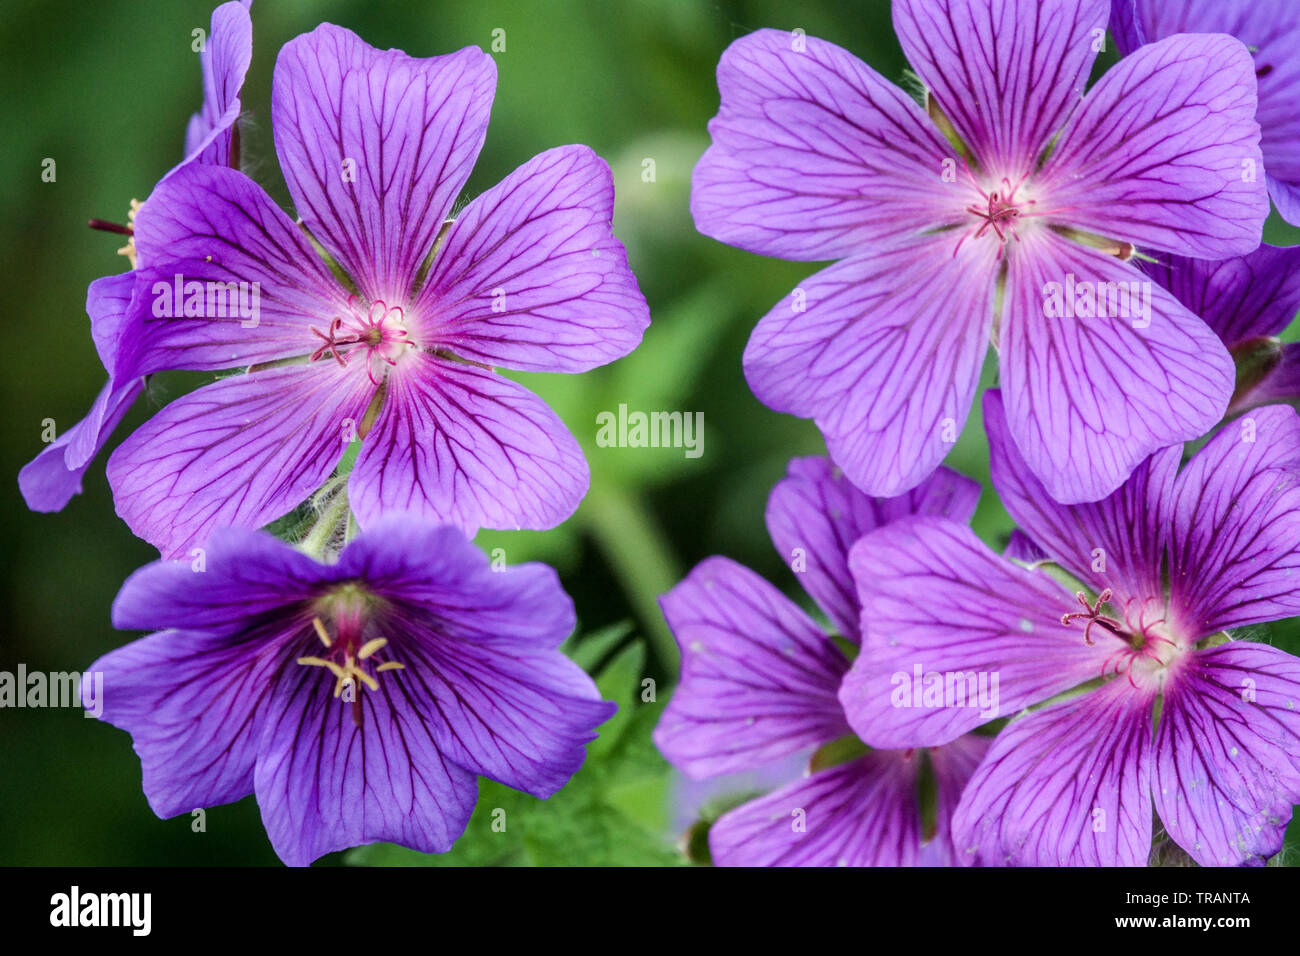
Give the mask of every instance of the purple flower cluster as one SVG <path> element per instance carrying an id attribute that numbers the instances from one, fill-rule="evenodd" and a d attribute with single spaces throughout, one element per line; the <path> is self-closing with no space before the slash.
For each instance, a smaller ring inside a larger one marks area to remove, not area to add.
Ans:
<path id="1" fill-rule="evenodd" d="M 897 36 L 924 90 L 918 103 L 845 50 L 805 34 L 762 30 L 733 42 L 717 67 L 721 104 L 693 181 L 692 210 L 700 232 L 752 252 L 795 260 L 832 260 L 757 324 L 743 358 L 750 387 L 768 407 L 816 421 L 834 461 L 794 460 L 766 514 L 774 542 L 837 632 L 830 637 L 778 590 L 725 558 L 707 559 L 661 601 L 683 653 L 682 681 L 655 734 L 662 753 L 690 777 L 730 773 L 808 752 L 808 777 L 720 815 L 708 832 L 717 864 L 1145 865 L 1164 839 L 1200 865 L 1261 864 L 1278 852 L 1300 790 L 1300 659 L 1248 638 L 1256 625 L 1300 614 L 1300 417 L 1283 403 L 1300 400 L 1300 359 L 1278 337 L 1300 309 L 1300 249 L 1260 245 L 1270 196 L 1284 218 L 1300 223 L 1300 7 L 1244 0 L 893 0 Z M 997 349 L 1000 385 L 983 396 L 993 484 L 1018 529 L 999 556 L 968 527 L 977 491 L 938 465 L 962 431 L 988 341 Z M 1085 89 L 1110 24 L 1124 57 Z M 1209 438 L 1185 463 L 1183 442 Z"/>
<path id="2" fill-rule="evenodd" d="M 680 681 L 653 734 L 660 752 L 690 778 L 718 778 L 807 758 L 807 775 L 726 810 L 707 830 L 718 865 L 1145 865 L 1158 850 L 1206 865 L 1262 864 L 1278 852 L 1300 790 L 1300 660 L 1256 639 L 1258 625 L 1300 614 L 1300 346 L 1281 340 L 1300 307 L 1300 248 L 1261 244 L 1271 201 L 1282 219 L 1300 225 L 1300 7 L 1277 0 L 893 0 L 894 27 L 919 86 L 915 99 L 842 48 L 799 31 L 758 30 L 721 54 L 712 142 L 693 173 L 691 208 L 699 232 L 754 253 L 826 264 L 759 321 L 742 356 L 748 385 L 768 408 L 815 421 L 829 456 L 793 459 L 766 506 L 769 536 L 817 610 L 811 613 L 754 572 L 724 557 L 707 558 L 660 600 L 682 654 Z M 379 839 L 444 853 L 466 828 L 482 776 L 544 799 L 568 783 L 613 707 L 559 647 L 575 626 L 574 606 L 549 567 L 495 567 L 471 540 L 480 528 L 547 530 L 568 519 L 588 490 L 589 468 L 575 437 L 541 399 L 499 371 L 582 373 L 631 353 L 649 324 L 648 308 L 612 226 L 611 170 L 585 145 L 551 148 L 478 195 L 461 198 L 487 133 L 497 66 L 477 47 L 419 60 L 326 23 L 284 45 L 276 59 L 270 125 L 295 217 L 240 169 L 241 88 L 252 59 L 251 0 L 218 6 L 201 59 L 204 100 L 185 132 L 185 155 L 120 227 L 130 270 L 91 283 L 86 306 L 107 381 L 86 418 L 53 441 L 19 476 L 33 510 L 61 510 L 153 374 L 173 369 L 223 374 L 160 410 L 112 453 L 106 470 L 119 516 L 163 556 L 128 579 L 112 611 L 116 626 L 153 633 L 101 657 L 104 720 L 132 734 L 150 806 L 163 818 L 255 794 L 271 844 L 289 865 Z M 941 464 L 965 427 L 991 344 L 999 380 L 981 399 L 993 487 L 1017 528 L 999 554 L 972 531 L 980 486 Z M 1109 36 L 1122 56 L 1089 86 Z"/>
<path id="3" fill-rule="evenodd" d="M 422 60 L 370 47 L 350 31 L 327 24 L 283 46 L 275 67 L 272 113 L 276 149 L 299 219 L 290 218 L 239 166 L 240 90 L 252 56 L 248 0 L 218 6 L 202 53 L 203 105 L 186 128 L 186 159 L 163 178 L 125 226 L 91 224 L 126 234 L 130 271 L 93 282 L 87 299 L 93 335 L 109 379 L 86 419 L 57 438 L 19 477 L 31 508 L 58 511 L 79 491 L 83 473 L 153 374 L 170 369 L 235 371 L 172 402 L 117 447 L 106 469 L 119 515 L 165 558 L 129 579 L 113 609 L 116 626 L 157 632 L 97 661 L 107 687 L 103 719 L 132 733 L 151 807 L 165 817 L 256 794 L 271 843 L 284 862 L 302 866 L 330 851 L 385 839 L 428 852 L 448 851 L 467 825 L 481 775 L 544 799 L 562 787 L 583 761 L 585 744 L 612 712 L 588 676 L 556 649 L 574 627 L 574 608 L 551 569 L 533 565 L 494 568 L 469 540 L 479 527 L 547 529 L 567 519 L 587 491 L 588 467 L 576 440 L 544 402 L 496 369 L 578 373 L 622 357 L 637 346 L 650 318 L 622 246 L 612 233 L 613 187 L 609 167 L 586 146 L 561 146 L 535 157 L 450 217 L 485 139 L 497 79 L 494 60 L 476 47 Z M 292 546 L 258 529 L 311 501 L 318 509 L 314 526 Z"/>

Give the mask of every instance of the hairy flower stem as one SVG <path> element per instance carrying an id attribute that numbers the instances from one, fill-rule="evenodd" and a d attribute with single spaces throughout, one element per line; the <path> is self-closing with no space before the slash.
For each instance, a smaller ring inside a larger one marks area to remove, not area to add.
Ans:
<path id="1" fill-rule="evenodd" d="M 338 490 L 330 497 L 312 528 L 297 546 L 303 552 L 319 560 L 324 560 L 330 555 L 331 544 L 340 539 L 347 540 L 347 529 L 353 528 L 352 518 L 345 486 L 340 486 Z M 340 526 L 345 526 L 344 534 L 340 537 Z"/>

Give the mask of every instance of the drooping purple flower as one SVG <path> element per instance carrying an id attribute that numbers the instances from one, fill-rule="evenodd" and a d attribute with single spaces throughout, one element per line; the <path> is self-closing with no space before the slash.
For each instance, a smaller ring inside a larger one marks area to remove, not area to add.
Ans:
<path id="1" fill-rule="evenodd" d="M 333 850 L 379 841 L 391 841 L 429 853 L 449 850 L 465 827 L 476 798 L 478 774 L 544 799 L 562 787 L 584 760 L 584 745 L 616 706 L 602 701 L 591 679 L 556 649 L 574 626 L 574 608 L 550 567 L 526 563 L 498 572 L 458 530 L 402 516 L 386 518 L 346 547 L 335 564 L 322 564 L 265 533 L 233 528 L 212 536 L 201 573 L 188 562 L 158 562 L 130 577 L 114 605 L 114 624 L 123 629 L 164 629 L 106 655 L 92 666 L 105 680 L 103 719 L 129 732 L 142 762 L 145 793 L 154 812 L 165 818 L 256 794 L 270 843 L 285 863 L 302 866 Z"/>
<path id="2" fill-rule="evenodd" d="M 1276 247 L 1265 245 L 1248 255 L 1220 261 L 1203 261 L 1168 255 L 1155 263 L 1142 263 L 1143 270 L 1173 294 L 1188 309 L 1206 321 L 1229 349 L 1237 368 L 1236 389 L 1228 411 L 1231 415 L 1262 404 L 1300 400 L 1300 343 L 1282 343 L 1278 337 L 1300 312 L 1300 246 Z"/>
<path id="3" fill-rule="evenodd" d="M 816 420 L 833 457 L 866 492 L 890 496 L 914 486 L 941 461 L 965 422 L 990 336 L 998 349 L 1012 435 L 1031 468 L 1058 501 L 1092 501 L 1112 492 L 1144 457 L 1165 445 L 1199 436 L 1220 419 L 1232 392 L 1231 359 L 1206 325 L 1125 261 L 1137 248 L 1211 259 L 1243 254 L 1258 246 L 1268 207 L 1265 185 L 1242 174 L 1260 159 L 1253 62 L 1241 42 L 1223 35 L 1170 37 L 1127 57 L 1082 96 L 1110 11 L 1104 0 L 895 0 L 894 22 L 905 53 L 927 88 L 928 113 L 846 50 L 816 38 L 763 30 L 735 41 L 717 68 L 722 105 L 710 125 L 713 142 L 695 170 L 691 205 L 697 228 L 714 238 L 757 253 L 799 260 L 841 260 L 811 277 L 759 322 L 744 353 L 745 374 L 757 397 L 773 409 Z"/>
<path id="4" fill-rule="evenodd" d="M 1179 33 L 1225 33 L 1239 38 L 1251 52 L 1258 84 L 1257 116 L 1262 132 L 1261 144 L 1268 190 L 1281 215 L 1291 224 L 1300 225 L 1300 61 L 1295 54 L 1300 45 L 1300 6 L 1290 0 L 1114 0 L 1111 25 L 1121 52 L 1128 54 L 1142 45 Z"/>
<path id="5" fill-rule="evenodd" d="M 1117 492 L 1097 503 L 1069 506 L 1053 503 L 1012 442 L 1000 394 L 991 391 L 984 400 L 994 483 L 1010 515 L 1059 569 L 1026 568 L 994 554 L 965 526 L 932 516 L 899 521 L 862 539 L 849 563 L 862 588 L 865 645 L 839 693 L 851 725 L 868 743 L 884 747 L 942 744 L 967 732 L 986 719 L 970 707 L 953 706 L 938 693 L 917 707 L 893 697 L 897 674 L 921 671 L 938 690 L 952 674 L 998 674 L 1003 715 L 1047 703 L 1003 728 L 965 791 L 953 820 L 954 844 L 965 862 L 1031 865 L 1144 865 L 1152 844 L 1152 803 L 1170 838 L 1201 865 L 1260 864 L 1280 849 L 1292 806 L 1300 797 L 1300 660 L 1269 645 L 1233 639 L 1228 632 L 1300 613 L 1300 417 L 1288 406 L 1261 407 L 1218 433 L 1180 469 L 1181 446 L 1171 446 L 1145 460 Z"/>
<path id="6" fill-rule="evenodd" d="M 654 734 L 655 743 L 671 763 L 693 780 L 755 769 L 815 747 L 807 777 L 724 813 L 709 829 L 710 849 L 717 865 L 906 865 L 952 861 L 948 821 L 961 791 L 988 743 L 972 735 L 929 750 L 867 750 L 853 735 L 836 695 L 850 658 L 803 610 L 750 570 L 722 556 L 704 560 L 660 602 L 682 652 L 681 681 Z M 973 482 L 943 468 L 907 494 L 891 499 L 872 499 L 854 488 L 825 458 L 794 459 L 768 501 L 767 525 L 777 548 L 850 648 L 858 639 L 858 600 L 847 562 L 850 547 L 859 536 L 907 515 L 930 514 L 965 520 L 973 513 L 979 489 Z M 922 775 L 928 776 L 936 800 L 933 832 L 925 832 L 917 795 Z"/>
<path id="7" fill-rule="evenodd" d="M 613 361 L 637 346 L 649 316 L 622 246 L 610 231 L 614 192 L 608 166 L 586 146 L 565 146 L 542 153 L 469 203 L 453 224 L 445 222 L 484 141 L 496 80 L 495 62 L 476 47 L 424 60 L 373 49 L 349 31 L 327 24 L 285 45 L 275 68 L 272 116 L 278 155 L 302 222 L 294 223 L 255 182 L 233 170 L 191 166 L 162 184 L 137 217 L 136 241 L 142 256 L 139 286 L 157 294 L 137 296 L 118 356 L 119 376 L 167 368 L 216 369 L 250 367 L 169 404 L 118 448 L 107 468 L 119 513 L 138 535 L 175 554 L 220 526 L 259 526 L 287 512 L 324 482 L 354 438 L 363 439 L 348 486 L 351 505 L 363 527 L 390 511 L 411 512 L 464 528 L 550 528 L 571 514 L 587 490 L 588 469 L 580 448 L 554 412 L 535 395 L 492 368 L 576 373 Z M 179 281 L 197 288 L 228 287 L 260 300 L 257 319 L 164 302 Z"/>
<path id="8" fill-rule="evenodd" d="M 91 321 L 91 330 L 100 358 L 109 376 L 86 417 L 57 437 L 19 473 L 20 489 L 30 509 L 45 512 L 61 510 L 81 489 L 83 475 L 144 388 L 143 376 L 129 372 L 124 376 L 116 375 L 118 345 L 134 287 L 133 271 L 94 280 L 89 286 L 86 309 Z M 252 0 L 232 1 L 215 8 L 207 41 L 199 54 L 204 92 L 202 107 L 191 118 L 187 126 L 184 159 L 167 176 L 192 163 L 212 165 L 238 165 L 234 147 L 238 133 L 236 124 L 241 108 L 239 93 L 251 59 L 252 34 L 248 8 Z M 131 236 L 122 250 L 134 268 L 137 262 L 134 240 Z M 130 234 L 132 226 L 117 228 Z"/>

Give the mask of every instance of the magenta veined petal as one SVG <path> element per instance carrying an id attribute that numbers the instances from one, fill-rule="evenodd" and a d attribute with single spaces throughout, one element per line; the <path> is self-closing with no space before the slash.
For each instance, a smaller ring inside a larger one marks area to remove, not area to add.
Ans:
<path id="1" fill-rule="evenodd" d="M 1072 594 L 1047 575 L 1021 568 L 995 554 L 966 526 L 947 519 L 924 516 L 899 520 L 861 538 L 850 553 L 850 567 L 859 587 L 864 637 L 863 652 L 855 659 L 838 693 L 852 730 L 869 746 L 893 749 L 947 744 L 977 727 L 1102 676 L 1109 658 L 1126 647 L 1116 635 L 1096 629 L 1092 647 L 1084 643 L 1079 627 L 1062 623 L 1061 614 L 1079 609 Z"/>
<path id="2" fill-rule="evenodd" d="M 1035 181 L 1050 204 L 1054 223 L 1180 255 L 1211 259 L 1247 254 L 1259 245 L 1268 208 L 1256 108 L 1254 67 L 1249 52 L 1241 42 L 1223 34 L 1174 36 L 1141 48 L 1123 59 L 1099 80 L 1063 129 L 1050 158 Z M 1216 135 L 1205 135 L 1209 121 Z"/>
<path id="3" fill-rule="evenodd" d="M 1178 33 L 1227 33 L 1241 40 L 1251 53 L 1258 86 L 1257 119 L 1261 128 L 1261 145 L 1269 192 L 1282 217 L 1292 224 L 1300 224 L 1300 114 L 1295 105 L 1300 92 L 1300 63 L 1293 54 L 1300 42 L 1300 11 L 1288 0 L 1115 0 L 1112 27 L 1121 51 L 1127 55 L 1141 45 Z"/>
<path id="4" fill-rule="evenodd" d="M 613 181 L 608 165 L 586 146 L 564 146 L 542 153 L 472 201 L 450 227 L 412 309 L 429 347 L 443 347 L 468 360 L 524 371 L 583 372 L 626 355 L 638 345 L 649 322 L 648 309 L 628 264 L 625 249 L 611 232 L 614 198 Z"/>
<path id="5" fill-rule="evenodd" d="M 1010 258 L 1006 294 L 1008 310 L 1001 333 L 1000 367 L 1008 428 L 1026 462 L 1053 498 L 1064 503 L 1095 501 L 1112 493 L 1147 456 L 1166 446 L 1200 437 L 1221 420 L 1235 387 L 1235 369 L 1225 346 L 1205 323 L 1131 265 L 1051 233 L 1039 233 L 1016 246 Z"/>
<path id="6" fill-rule="evenodd" d="M 957 188 L 941 176 L 943 164 L 954 152 L 920 109 L 901 91 L 848 51 L 818 38 L 763 29 L 732 42 L 721 58 L 717 73 L 722 105 L 708 128 L 714 142 L 693 171 L 691 209 L 698 230 L 721 241 L 761 254 L 816 261 L 881 250 L 912 239 L 924 225 L 942 219 L 948 206 L 961 205 Z"/>
<path id="7" fill-rule="evenodd" d="M 1167 684 L 1155 744 L 1154 791 L 1155 807 L 1168 833 L 1196 862 L 1204 866 L 1262 865 L 1281 849 L 1293 806 L 1300 798 L 1300 660 L 1273 647 L 1256 643 L 1234 642 L 1195 653 L 1176 677 Z"/>
<path id="8" fill-rule="evenodd" d="M 1056 562 L 1097 593 L 1110 588 L 1119 603 L 1141 601 L 1164 592 L 1160 561 L 1168 542 L 1176 479 L 1182 449 L 1180 445 L 1167 446 L 1139 464 L 1121 487 L 1103 500 L 1066 506 L 1054 500 L 1026 464 L 1009 433 L 1001 391 L 989 389 L 984 398 L 984 419 L 989 442 L 991 479 L 1004 506 L 1044 559 Z"/>
<path id="9" fill-rule="evenodd" d="M 223 369 L 310 355 L 321 343 L 318 331 L 328 330 L 335 316 L 350 314 L 350 297 L 302 232 L 260 186 L 241 172 L 220 167 L 191 165 L 159 185 L 136 219 L 135 243 L 141 258 L 129 320 L 120 336 L 115 371 L 118 376 L 146 374 L 164 369 Z"/>
<path id="10" fill-rule="evenodd" d="M 849 729 L 834 695 L 848 661 L 798 606 L 753 572 L 721 556 L 706 559 L 661 600 L 665 616 L 682 650 L 682 679 L 654 733 L 655 743 L 668 759 L 693 779 L 755 768 L 777 759 L 843 736 Z"/>
<path id="11" fill-rule="evenodd" d="M 842 636 L 855 643 L 859 642 L 858 597 L 848 562 L 850 548 L 864 534 L 898 518 L 914 514 L 934 514 L 966 522 L 973 514 L 980 491 L 977 483 L 942 466 L 913 490 L 895 498 L 874 498 L 860 492 L 826 457 L 793 458 L 787 467 L 787 476 L 774 487 L 766 508 L 766 520 L 770 536 L 783 561 L 792 568 L 807 593 L 818 603 Z"/>
<path id="12" fill-rule="evenodd" d="M 354 435 L 375 388 L 367 379 L 332 361 L 239 374 L 215 382 L 172 402 L 128 438 L 111 456 L 107 470 L 119 514 L 137 535 L 155 545 L 167 557 L 178 556 L 199 545 L 218 527 L 261 527 L 293 509 L 328 479 Z M 220 494 L 221 486 L 235 491 Z"/>
<path id="13" fill-rule="evenodd" d="M 1151 730 L 1153 695 L 1135 693 L 1126 681 L 1117 679 L 1095 690 L 1012 722 L 1000 733 L 964 791 L 953 821 L 953 837 L 959 861 L 984 865 L 1054 866 L 1145 866 L 1152 838 L 1151 777 L 1153 768 Z"/>
<path id="14" fill-rule="evenodd" d="M 1296 580 L 1300 572 L 1300 417 L 1292 407 L 1274 405 L 1260 408 L 1227 425 L 1194 455 L 1178 477 L 1169 545 L 1170 610 L 1189 637 L 1201 638 L 1222 630 L 1300 615 L 1300 593 Z"/>
<path id="15" fill-rule="evenodd" d="M 347 29 L 326 23 L 284 45 L 277 59 L 271 104 L 276 146 L 293 201 L 308 228 L 357 282 L 365 299 L 405 303 L 413 292 L 415 280 L 473 166 L 484 141 L 496 85 L 496 62 L 475 46 L 446 55 L 415 59 L 397 50 L 377 51 Z"/>
<path id="16" fill-rule="evenodd" d="M 879 751 L 820 771 L 725 813 L 710 827 L 709 842 L 714 863 L 721 866 L 907 866 L 920 862 L 921 823 L 916 794 L 918 753 L 905 758 L 902 753 Z"/>
<path id="17" fill-rule="evenodd" d="M 1165 255 L 1156 263 L 1143 263 L 1141 267 L 1191 311 L 1207 323 L 1230 349 L 1254 338 L 1280 335 L 1300 311 L 1300 246 L 1278 247 L 1265 244 L 1249 254 L 1218 261 L 1206 261 Z"/>
<path id="18" fill-rule="evenodd" d="M 237 131 L 235 126 L 241 111 L 240 92 L 251 61 L 252 45 L 252 26 L 249 11 L 252 0 L 231 1 L 217 7 L 213 12 L 210 32 L 203 50 L 199 52 L 204 94 L 200 110 L 191 117 L 186 128 L 184 165 L 190 163 L 227 166 L 236 165 L 234 147 Z"/>
<path id="19" fill-rule="evenodd" d="M 556 414 L 535 394 L 499 374 L 426 354 L 410 355 L 387 376 L 387 395 L 376 422 L 364 440 L 348 485 L 352 508 L 363 527 L 387 513 L 413 513 L 461 527 L 471 534 L 481 527 L 548 529 L 570 517 L 589 486 L 589 468 L 577 442 Z"/>
<path id="20" fill-rule="evenodd" d="M 1103 40 L 1110 7 L 1104 0 L 894 0 L 893 19 L 904 53 L 982 167 L 999 175 L 1020 174 L 1033 166 L 1080 100 L 1093 62 Z"/>
<path id="21" fill-rule="evenodd" d="M 998 267 L 992 247 L 971 242 L 954 255 L 957 238 L 942 236 L 875 256 L 846 259 L 814 275 L 758 322 L 744 353 L 745 376 L 756 396 L 772 409 L 814 419 L 825 436 L 830 456 L 858 487 L 868 494 L 893 497 L 914 487 L 935 469 L 956 441 L 969 413 L 993 321 L 994 281 Z"/>

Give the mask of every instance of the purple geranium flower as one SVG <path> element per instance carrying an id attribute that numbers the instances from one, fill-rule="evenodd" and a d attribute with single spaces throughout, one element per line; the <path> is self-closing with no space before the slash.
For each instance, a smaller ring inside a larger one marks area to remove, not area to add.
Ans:
<path id="1" fill-rule="evenodd" d="M 1300 59 L 1295 54 L 1300 45 L 1300 6 L 1292 0 L 1113 0 L 1112 28 L 1121 52 L 1129 53 L 1144 44 L 1180 33 L 1227 33 L 1245 42 L 1253 57 L 1258 84 L 1258 119 L 1262 132 L 1262 147 L 1268 190 L 1281 215 L 1292 224 L 1300 225 Z"/>
<path id="2" fill-rule="evenodd" d="M 302 866 L 328 852 L 369 842 L 392 841 L 426 852 L 446 852 L 463 831 L 475 802 L 478 774 L 545 799 L 561 787 L 582 764 L 585 744 L 616 707 L 602 701 L 591 679 L 556 649 L 574 626 L 574 608 L 550 567 L 526 563 L 498 573 L 458 530 L 394 516 L 346 546 L 336 564 L 323 565 L 263 532 L 233 529 L 213 535 L 201 574 L 185 563 L 158 562 L 131 576 L 113 607 L 118 628 L 166 629 L 108 654 L 93 665 L 106 686 L 103 719 L 130 732 L 143 766 L 145 792 L 154 811 L 163 818 L 256 794 L 268 836 L 284 862 Z"/>
<path id="3" fill-rule="evenodd" d="M 891 747 L 944 744 L 985 721 L 977 711 L 935 697 L 916 707 L 892 697 L 896 675 L 920 669 L 938 687 L 953 673 L 996 673 L 1005 715 L 1048 701 L 1048 705 L 1006 726 L 969 784 L 953 819 L 954 841 L 964 860 L 987 864 L 1060 865 L 1142 865 L 1152 842 L 1152 803 L 1171 839 L 1201 865 L 1260 864 L 1280 849 L 1293 804 L 1300 799 L 1300 660 L 1268 645 L 1234 640 L 1227 632 L 1300 613 L 1300 417 L 1288 406 L 1265 406 L 1221 431 L 1180 470 L 1181 446 L 1171 446 L 1145 460 L 1122 487 L 1102 502 L 1072 506 L 1054 504 L 1011 440 L 1001 397 L 995 390 L 984 400 L 994 483 L 1012 517 L 1059 569 L 1027 568 L 995 555 L 965 526 L 930 516 L 897 522 L 862 539 L 849 561 L 862 590 L 865 646 L 839 694 L 852 727 L 870 744 Z"/>
<path id="4" fill-rule="evenodd" d="M 1193 260 L 1175 256 L 1166 257 L 1159 263 L 1143 263 L 1143 270 L 1177 297 L 1182 304 L 1206 321 L 1228 347 L 1237 367 L 1237 386 L 1228 412 L 1232 415 L 1262 404 L 1300 400 L 1300 343 L 1282 343 L 1278 337 L 1300 311 L 1300 246 L 1276 247 L 1265 245 L 1248 255 L 1220 261 Z"/>
<path id="5" fill-rule="evenodd" d="M 82 476 L 145 387 L 142 375 L 115 376 L 117 349 L 134 284 L 133 271 L 96 279 L 89 286 L 86 305 L 98 354 L 109 376 L 86 417 L 57 437 L 19 473 L 19 488 L 31 510 L 46 512 L 61 510 L 82 488 Z M 168 177 L 189 164 L 237 165 L 237 121 L 241 109 L 239 95 L 251 58 L 252 34 L 248 8 L 253 0 L 231 1 L 216 8 L 212 16 L 210 36 L 199 55 L 205 93 L 200 111 L 194 114 L 187 125 L 184 160 L 168 173 Z M 135 268 L 136 250 L 132 237 L 121 251 Z M 109 227 L 131 236 L 132 226 Z M 105 226 L 98 220 L 92 220 L 92 225 Z M 139 206 L 133 202 L 132 217 Z"/>
<path id="6" fill-rule="evenodd" d="M 744 355 L 746 377 L 758 398 L 775 410 L 815 419 L 835 460 L 869 494 L 894 495 L 915 485 L 941 461 L 965 422 L 990 336 L 998 349 L 1012 435 L 1033 471 L 1059 501 L 1095 500 L 1113 491 L 1145 456 L 1165 445 L 1199 436 L 1221 418 L 1233 390 L 1233 368 L 1227 352 L 1206 325 L 1126 261 L 1138 247 L 1209 259 L 1244 254 L 1258 246 L 1268 209 L 1265 185 L 1242 173 L 1260 164 L 1253 62 L 1244 45 L 1227 35 L 1175 36 L 1136 51 L 1081 95 L 1108 19 L 1106 0 L 895 0 L 894 22 L 905 53 L 927 87 L 927 112 L 851 54 L 823 40 L 764 29 L 732 43 L 718 66 L 721 108 L 709 127 L 714 142 L 695 169 L 691 209 L 701 232 L 753 252 L 799 260 L 842 260 L 811 277 L 757 325 Z"/>
<path id="7" fill-rule="evenodd" d="M 988 742 L 972 735 L 924 752 L 910 749 L 868 751 L 853 735 L 836 695 L 850 658 L 808 615 L 765 580 L 725 557 L 709 557 L 660 601 L 682 652 L 681 681 L 653 736 L 661 752 L 686 775 L 696 779 L 760 768 L 780 758 L 816 747 L 807 777 L 724 813 L 708 833 L 713 859 L 718 865 L 900 865 L 952 861 L 948 822 L 959 795 Z M 779 553 L 793 565 L 803 584 L 850 647 L 858 642 L 858 599 L 847 561 L 850 547 L 859 536 L 907 515 L 928 514 L 967 520 L 980 493 L 976 483 L 942 468 L 908 494 L 888 500 L 872 499 L 855 489 L 825 458 L 794 459 L 768 501 L 767 525 Z M 936 812 L 933 832 L 925 832 L 916 794 L 922 773 L 932 775 Z"/>
<path id="8" fill-rule="evenodd" d="M 353 438 L 364 438 L 348 486 L 350 502 L 363 527 L 390 510 L 413 513 L 465 528 L 550 528 L 571 514 L 587 490 L 588 470 L 581 449 L 559 419 L 538 397 L 491 368 L 577 373 L 614 360 L 635 348 L 650 319 L 623 249 L 610 230 L 614 194 L 609 167 L 586 146 L 565 146 L 540 154 L 470 203 L 453 223 L 445 222 L 484 141 L 496 80 L 495 62 L 476 47 L 424 60 L 370 47 L 349 31 L 327 24 L 286 44 L 276 62 L 272 113 L 277 152 L 302 222 L 294 223 L 256 183 L 235 170 L 190 166 L 162 184 L 137 217 L 136 242 L 142 258 L 137 297 L 118 354 L 117 375 L 138 375 L 164 368 L 215 369 L 250 367 L 171 403 L 121 445 L 107 467 L 119 513 L 136 533 L 173 555 L 221 526 L 259 526 L 289 511 L 324 482 Z M 258 296 L 257 318 L 204 307 L 204 289 L 239 288 L 242 301 Z M 184 310 L 174 290 L 188 283 L 200 293 Z"/>

